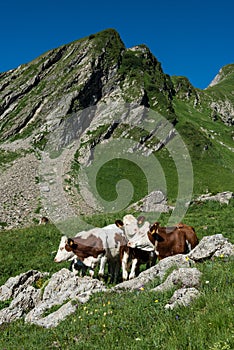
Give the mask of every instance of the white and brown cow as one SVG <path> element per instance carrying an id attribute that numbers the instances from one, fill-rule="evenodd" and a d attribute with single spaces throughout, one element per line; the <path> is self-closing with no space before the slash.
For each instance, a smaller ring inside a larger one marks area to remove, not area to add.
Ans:
<path id="1" fill-rule="evenodd" d="M 108 269 L 112 280 L 117 282 L 120 269 L 120 239 L 123 234 L 122 230 L 118 228 L 117 228 L 115 224 L 100 228 L 94 228 L 88 231 L 79 232 L 74 238 L 69 238 L 65 236 L 62 237 L 57 253 L 54 259 L 55 262 L 60 262 L 77 258 L 86 265 L 94 269 L 97 264 L 100 263 L 99 272 L 98 273 L 101 278 L 104 274 L 106 261 L 108 264 Z"/>
<path id="2" fill-rule="evenodd" d="M 127 246 L 123 244 L 122 245 L 121 259 L 123 278 L 124 280 L 131 279 L 135 277 L 139 271 L 140 264 L 146 264 L 147 268 L 154 265 L 156 261 L 156 257 L 154 245 L 150 242 L 148 238 L 147 233 L 150 227 L 149 222 L 145 221 L 143 217 L 139 217 L 137 220 L 133 215 L 129 214 L 124 216 L 123 220 L 116 220 L 116 224 L 119 228 L 123 229 Z M 131 271 L 128 277 L 128 269 L 131 262 Z"/>
<path id="3" fill-rule="evenodd" d="M 74 273 L 81 271 L 81 276 L 85 275 L 87 271 L 89 272 L 90 276 L 94 276 L 94 270 L 97 265 L 100 261 L 100 258 L 95 258 L 91 256 L 87 258 L 86 258 L 81 262 L 78 258 L 74 253 L 73 251 L 67 251 L 65 248 L 66 245 L 68 240 L 68 237 L 64 235 L 61 238 L 58 249 L 56 255 L 54 259 L 54 262 L 58 263 L 66 261 L 70 261 L 71 262 L 71 266 L 70 267 Z M 86 232 L 87 231 L 83 231 L 78 234 L 79 235 L 83 235 L 81 234 Z"/>

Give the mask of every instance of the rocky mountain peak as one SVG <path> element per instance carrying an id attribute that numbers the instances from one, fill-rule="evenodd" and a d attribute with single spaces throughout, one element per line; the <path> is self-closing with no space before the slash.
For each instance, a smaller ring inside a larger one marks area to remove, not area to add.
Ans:
<path id="1" fill-rule="evenodd" d="M 219 72 L 214 78 L 211 82 L 208 87 L 211 87 L 217 84 L 222 80 L 223 74 L 223 70 L 222 67 L 219 71 Z"/>
<path id="2" fill-rule="evenodd" d="M 120 99 L 128 102 L 132 100 L 147 103 L 151 98 L 149 90 L 153 90 L 164 98 L 165 103 L 161 103 L 161 108 L 167 106 L 172 109 L 169 99 L 172 93 L 170 79 L 164 75 L 158 62 L 144 45 L 127 50 L 117 32 L 111 28 L 104 31 L 49 51 L 29 63 L 1 75 L 0 86 L 1 101 L 0 108 L 1 127 L 0 134 L 2 140 L 14 137 L 21 137 L 31 136 L 35 131 L 41 134 L 48 133 L 66 117 L 82 109 L 95 105 L 101 101 L 116 100 Z M 144 72 L 147 68 L 147 83 L 144 77 Z M 136 83 L 133 89 L 133 79 Z"/>
<path id="3" fill-rule="evenodd" d="M 230 64 L 221 68 L 218 73 L 211 82 L 207 88 L 212 87 L 218 84 L 227 79 L 232 75 L 234 74 L 234 64 Z"/>

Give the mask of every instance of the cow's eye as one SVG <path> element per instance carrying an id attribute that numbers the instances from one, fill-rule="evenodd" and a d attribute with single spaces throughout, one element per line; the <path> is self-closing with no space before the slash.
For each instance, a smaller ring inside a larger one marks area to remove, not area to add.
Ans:
<path id="1" fill-rule="evenodd" d="M 61 247 L 60 249 L 61 251 L 64 250 L 64 247 Z"/>

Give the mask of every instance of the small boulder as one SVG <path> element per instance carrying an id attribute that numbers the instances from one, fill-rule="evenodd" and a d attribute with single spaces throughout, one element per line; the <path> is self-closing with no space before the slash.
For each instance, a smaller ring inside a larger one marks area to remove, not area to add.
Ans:
<path id="1" fill-rule="evenodd" d="M 189 306 L 193 300 L 199 297 L 200 296 L 200 292 L 195 288 L 193 287 L 191 288 L 182 288 L 175 291 L 168 304 L 165 305 L 165 309 L 174 309 L 175 307 L 182 306 Z"/>
<path id="2" fill-rule="evenodd" d="M 195 287 L 199 286 L 200 282 L 201 272 L 196 268 L 179 268 L 178 270 L 174 270 L 167 278 L 163 283 L 153 289 L 152 290 L 152 291 L 156 291 L 163 292 L 171 289 L 176 286 L 179 286 L 184 288 L 191 287 Z"/>
<path id="3" fill-rule="evenodd" d="M 234 255 L 234 245 L 228 242 L 228 239 L 222 236 L 224 235 L 220 234 L 215 234 L 217 235 L 207 236 L 203 237 L 201 241 L 199 243 L 187 256 L 191 259 L 195 261 L 201 261 L 215 256 L 219 256 L 225 252 L 225 256 L 230 256 Z"/>

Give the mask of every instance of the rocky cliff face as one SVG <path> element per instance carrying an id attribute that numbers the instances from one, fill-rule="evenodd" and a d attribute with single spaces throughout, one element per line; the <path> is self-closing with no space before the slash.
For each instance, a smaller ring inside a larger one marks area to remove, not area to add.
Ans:
<path id="1" fill-rule="evenodd" d="M 218 116 L 220 116 L 225 124 L 229 126 L 233 126 L 234 124 L 234 94 L 233 80 L 234 76 L 234 64 L 231 64 L 221 68 L 219 72 L 212 81 L 206 90 L 212 100 L 209 104 L 213 111 L 212 115 L 214 119 Z"/>
<path id="2" fill-rule="evenodd" d="M 164 102 L 160 104 L 159 109 L 171 108 L 171 100 L 173 93 L 173 87 L 169 77 L 164 74 L 159 63 L 146 47 L 140 46 L 127 50 L 115 30 L 108 30 L 95 35 L 90 36 L 46 53 L 28 64 L 20 66 L 16 69 L 1 74 L 0 79 L 1 104 L 0 108 L 1 118 L 1 139 L 6 140 L 12 137 L 18 137 L 37 136 L 36 140 L 41 139 L 66 117 L 80 110 L 101 102 L 116 101 L 121 100 L 127 102 L 132 101 L 148 106 L 152 97 L 149 92 L 150 88 L 154 93 L 154 100 L 153 105 L 157 103 L 157 95 Z M 148 75 L 148 83 L 144 83 L 143 72 Z"/>
<path id="3" fill-rule="evenodd" d="M 79 124 L 76 118 L 76 127 L 79 127 L 78 133 L 80 142 L 77 152 L 76 161 L 87 164 L 92 157 L 92 151 L 96 145 L 106 142 L 117 135 L 123 137 L 127 135 L 135 134 L 135 130 L 126 129 L 116 118 L 116 104 L 120 105 L 131 104 L 134 108 L 143 107 L 149 108 L 161 114 L 175 126 L 180 120 L 180 116 L 175 107 L 175 102 L 201 109 L 204 103 L 209 119 L 215 114 L 229 126 L 233 126 L 233 93 L 226 93 L 224 97 L 219 95 L 218 86 L 226 81 L 223 75 L 216 85 L 203 92 L 194 88 L 186 78 L 176 77 L 172 78 L 163 72 L 161 65 L 146 46 L 142 45 L 127 49 L 116 31 L 110 29 L 82 39 L 49 51 L 27 64 L 22 65 L 15 69 L 0 74 L 0 152 L 3 160 L 0 165 L 3 174 L 0 178 L 0 185 L 3 200 L 0 211 L 2 226 L 12 227 L 18 225 L 24 225 L 44 213 L 40 201 L 40 181 L 38 171 L 41 152 L 58 126 L 63 126 L 70 117 L 78 116 L 80 112 L 90 108 L 90 113 L 83 117 L 83 122 Z M 74 159 L 68 159 L 66 179 L 66 190 L 70 203 L 79 205 L 76 210 L 87 213 L 92 213 L 91 209 L 83 205 L 79 194 L 75 188 L 70 170 L 74 163 Z M 137 137 L 141 146 L 150 141 L 151 135 L 139 135 Z M 152 150 L 157 150 L 162 148 L 164 144 L 153 143 L 151 137 L 151 144 Z M 13 163 L 4 161 L 10 156 L 12 151 L 17 157 Z M 99 113 L 104 106 L 113 106 L 103 113 Z M 68 135 L 63 134 L 61 143 L 67 142 Z M 133 123 L 135 129 L 137 123 L 136 119 Z M 164 141 L 169 142 L 171 135 Z M 233 72 L 233 67 L 229 68 L 229 72 Z M 134 112 L 128 121 L 134 118 Z"/>

